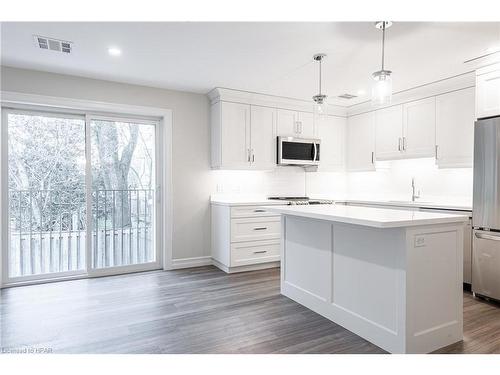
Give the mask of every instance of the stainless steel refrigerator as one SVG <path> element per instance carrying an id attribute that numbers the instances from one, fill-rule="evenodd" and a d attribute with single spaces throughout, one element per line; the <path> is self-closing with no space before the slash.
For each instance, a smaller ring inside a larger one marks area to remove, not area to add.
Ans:
<path id="1" fill-rule="evenodd" d="M 473 198 L 473 224 L 472 291 L 477 294 L 500 300 L 500 116 L 496 117 L 478 120 L 475 124 L 474 133 L 474 169 Z"/>

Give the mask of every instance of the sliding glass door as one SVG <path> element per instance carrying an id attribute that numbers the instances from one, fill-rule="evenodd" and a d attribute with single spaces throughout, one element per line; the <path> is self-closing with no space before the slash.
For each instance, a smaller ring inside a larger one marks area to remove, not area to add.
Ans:
<path id="1" fill-rule="evenodd" d="M 100 118 L 93 118 L 90 123 L 92 179 L 92 220 L 93 224 L 92 241 L 92 267 L 96 269 L 127 266 L 155 262 L 156 258 L 155 243 L 155 125 L 151 124 Z"/>
<path id="2" fill-rule="evenodd" d="M 8 201 L 7 220 L 2 231 L 8 235 L 2 261 L 6 268 L 7 283 L 78 275 L 118 273 L 156 268 L 160 265 L 156 242 L 157 208 L 156 179 L 156 143 L 157 122 L 85 115 L 73 115 L 28 111 L 5 110 L 3 118 L 7 125 L 7 131 L 3 130 L 3 145 L 7 152 L 8 186 L 4 186 L 4 196 Z"/>

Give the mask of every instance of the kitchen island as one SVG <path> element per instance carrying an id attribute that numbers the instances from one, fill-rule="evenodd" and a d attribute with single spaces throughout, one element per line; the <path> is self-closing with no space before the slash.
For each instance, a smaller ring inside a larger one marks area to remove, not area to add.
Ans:
<path id="1" fill-rule="evenodd" d="M 392 353 L 427 353 L 461 340 L 463 335 L 462 286 L 463 228 L 468 216 L 364 207 L 336 205 L 268 206 L 267 210 L 281 214 L 281 293 L 371 342 Z"/>

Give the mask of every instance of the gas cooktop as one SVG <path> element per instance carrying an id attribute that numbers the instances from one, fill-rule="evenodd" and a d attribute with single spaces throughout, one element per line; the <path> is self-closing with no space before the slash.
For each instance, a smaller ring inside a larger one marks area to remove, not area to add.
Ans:
<path id="1" fill-rule="evenodd" d="M 334 204 L 334 201 L 330 200 L 320 199 L 311 199 L 308 197 L 300 196 L 302 197 L 268 197 L 268 199 L 273 200 L 278 200 L 286 202 L 287 205 L 305 205 L 326 204 Z"/>

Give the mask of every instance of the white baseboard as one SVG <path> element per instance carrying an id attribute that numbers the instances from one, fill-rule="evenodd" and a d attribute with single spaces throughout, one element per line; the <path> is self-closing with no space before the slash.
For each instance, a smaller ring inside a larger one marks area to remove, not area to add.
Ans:
<path id="1" fill-rule="evenodd" d="M 172 269 L 179 269 L 183 268 L 200 267 L 202 266 L 213 265 L 211 256 L 204 256 L 202 257 L 181 258 L 179 259 L 172 259 Z"/>

